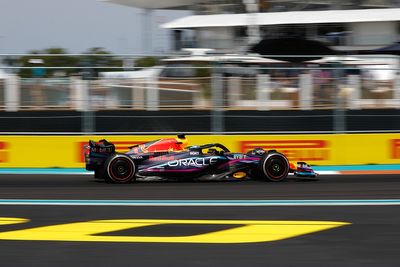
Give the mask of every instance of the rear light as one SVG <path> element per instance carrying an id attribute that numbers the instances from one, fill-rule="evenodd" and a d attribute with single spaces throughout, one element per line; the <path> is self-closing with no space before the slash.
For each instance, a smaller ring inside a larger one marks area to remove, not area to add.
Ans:
<path id="1" fill-rule="evenodd" d="M 86 145 L 85 147 L 84 145 L 84 155 L 85 157 L 89 157 L 90 156 L 90 152 L 91 150 L 90 146 Z"/>

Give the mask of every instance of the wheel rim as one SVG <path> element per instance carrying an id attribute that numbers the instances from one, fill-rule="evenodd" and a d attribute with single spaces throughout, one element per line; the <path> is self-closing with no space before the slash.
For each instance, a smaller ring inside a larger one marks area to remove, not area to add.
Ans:
<path id="1" fill-rule="evenodd" d="M 119 182 L 123 182 L 131 179 L 132 175 L 134 171 L 134 167 L 131 161 L 128 159 L 121 157 L 114 159 L 111 163 L 109 169 L 110 176 L 114 181 Z"/>
<path id="2" fill-rule="evenodd" d="M 278 156 L 272 156 L 271 158 L 266 161 L 265 168 L 264 168 L 268 177 L 272 180 L 281 180 L 285 178 L 287 174 L 287 163 L 282 157 Z"/>

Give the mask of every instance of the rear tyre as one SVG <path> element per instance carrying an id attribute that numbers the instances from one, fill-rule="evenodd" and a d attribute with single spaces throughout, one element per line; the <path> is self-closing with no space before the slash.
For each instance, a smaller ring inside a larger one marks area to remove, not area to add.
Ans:
<path id="1" fill-rule="evenodd" d="M 274 182 L 278 182 L 282 181 L 287 178 L 289 171 L 289 164 L 288 160 L 284 155 L 277 152 L 272 152 L 274 153 L 269 153 L 263 156 L 259 164 L 259 170 L 263 179 Z"/>
<path id="2" fill-rule="evenodd" d="M 115 154 L 108 158 L 105 163 L 104 167 L 105 169 L 105 173 L 104 177 L 106 182 L 115 183 L 128 183 L 134 180 L 135 175 L 136 171 L 136 165 L 134 161 L 128 156 L 124 154 Z"/>

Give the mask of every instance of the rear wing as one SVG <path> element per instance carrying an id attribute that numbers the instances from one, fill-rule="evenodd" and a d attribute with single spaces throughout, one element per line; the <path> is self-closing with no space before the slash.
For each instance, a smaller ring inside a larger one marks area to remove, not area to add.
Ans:
<path id="1" fill-rule="evenodd" d="M 89 145 L 90 153 L 105 153 L 110 154 L 115 152 L 115 145 L 112 143 L 104 139 L 100 140 L 101 141 L 96 142 L 92 140 L 89 141 Z"/>
<path id="2" fill-rule="evenodd" d="M 115 145 L 108 141 L 104 139 L 101 140 L 97 142 L 96 142 L 92 140 L 89 140 L 88 144 L 84 146 L 84 155 L 86 166 L 86 170 L 90 170 L 90 171 L 98 169 L 104 162 L 108 157 L 115 153 Z"/>

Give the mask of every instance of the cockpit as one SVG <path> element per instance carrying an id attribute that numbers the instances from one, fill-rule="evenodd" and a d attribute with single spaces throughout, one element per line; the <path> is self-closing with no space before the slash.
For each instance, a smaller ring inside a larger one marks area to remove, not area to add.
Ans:
<path id="1" fill-rule="evenodd" d="M 205 155 L 223 155 L 230 152 L 228 148 L 227 149 L 224 145 L 217 143 L 213 143 L 211 144 L 207 144 L 200 146 L 193 146 L 187 147 L 191 154 L 192 153 L 194 154 L 195 153 Z"/>

